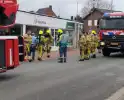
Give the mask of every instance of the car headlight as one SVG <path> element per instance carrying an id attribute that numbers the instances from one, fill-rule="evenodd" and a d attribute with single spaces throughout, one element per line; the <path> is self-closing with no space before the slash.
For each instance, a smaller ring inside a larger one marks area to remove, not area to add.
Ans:
<path id="1" fill-rule="evenodd" d="M 102 46 L 106 44 L 103 42 L 100 43 Z"/>

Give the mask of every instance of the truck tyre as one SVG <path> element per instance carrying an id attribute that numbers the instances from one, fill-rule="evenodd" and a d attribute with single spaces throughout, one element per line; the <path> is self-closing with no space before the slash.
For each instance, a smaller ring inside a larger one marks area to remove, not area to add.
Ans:
<path id="1" fill-rule="evenodd" d="M 109 57 L 111 52 L 107 49 L 103 48 L 105 49 L 102 49 L 103 56 L 108 57 Z"/>

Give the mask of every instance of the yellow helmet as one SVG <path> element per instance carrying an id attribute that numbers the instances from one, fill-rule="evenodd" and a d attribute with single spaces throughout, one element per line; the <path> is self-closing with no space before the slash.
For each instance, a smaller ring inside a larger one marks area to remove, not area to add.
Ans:
<path id="1" fill-rule="evenodd" d="M 51 30 L 49 29 L 45 32 L 47 33 L 51 33 Z"/>
<path id="2" fill-rule="evenodd" d="M 42 35 L 43 33 L 43 31 L 41 29 L 39 32 L 39 35 Z"/>
<path id="3" fill-rule="evenodd" d="M 95 30 L 92 30 L 91 34 L 92 33 L 93 34 L 97 34 Z"/>
<path id="4" fill-rule="evenodd" d="M 59 33 L 63 33 L 63 30 L 59 29 L 58 30 L 57 32 Z"/>

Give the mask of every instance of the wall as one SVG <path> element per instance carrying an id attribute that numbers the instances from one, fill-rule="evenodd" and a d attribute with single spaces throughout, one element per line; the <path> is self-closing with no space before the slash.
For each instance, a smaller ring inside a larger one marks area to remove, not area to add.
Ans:
<path id="1" fill-rule="evenodd" d="M 17 13 L 16 22 L 18 24 L 30 25 L 35 26 L 45 27 L 56 28 L 60 28 L 65 29 L 66 27 L 67 20 L 60 19 L 49 17 L 37 15 L 23 12 L 18 11 Z"/>

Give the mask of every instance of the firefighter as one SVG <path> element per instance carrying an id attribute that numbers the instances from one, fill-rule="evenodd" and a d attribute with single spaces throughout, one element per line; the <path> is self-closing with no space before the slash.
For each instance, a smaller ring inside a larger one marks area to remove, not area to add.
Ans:
<path id="1" fill-rule="evenodd" d="M 59 59 L 59 63 L 64 63 L 62 62 L 66 63 L 67 59 L 67 46 L 69 38 L 67 34 L 64 34 L 63 30 L 59 29 L 58 28 L 59 37 L 58 42 L 59 48 L 59 52 L 60 56 Z M 64 55 L 64 59 L 63 57 Z"/>
<path id="2" fill-rule="evenodd" d="M 60 54 L 60 50 L 59 43 L 60 36 L 62 36 L 63 31 L 60 29 L 58 29 L 57 32 L 58 35 L 57 40 L 57 45 L 59 48 L 59 54 Z M 59 57 L 59 59 L 60 59 L 60 58 Z M 60 55 L 59 55 L 59 56 L 60 56 Z"/>
<path id="3" fill-rule="evenodd" d="M 47 29 L 44 35 L 45 39 L 44 43 L 45 41 L 45 50 L 47 53 L 47 57 L 50 58 L 51 46 L 53 42 L 53 38 L 51 32 L 52 31 L 48 29 L 48 31 Z"/>
<path id="4" fill-rule="evenodd" d="M 30 50 L 30 48 L 32 41 L 31 31 L 29 29 L 26 34 L 23 36 L 24 40 L 24 44 L 25 56 L 25 60 L 29 60 L 30 63 L 32 60 Z"/>
<path id="5" fill-rule="evenodd" d="M 80 53 L 80 60 L 78 61 L 84 61 L 85 57 L 86 42 L 85 33 L 83 32 L 84 33 L 80 35 L 79 43 Z"/>
<path id="6" fill-rule="evenodd" d="M 85 55 L 85 59 L 88 60 L 90 59 L 91 49 L 91 34 L 87 32 L 86 34 L 85 32 L 86 42 L 86 46 Z"/>
<path id="7" fill-rule="evenodd" d="M 40 30 L 37 38 L 37 44 L 38 56 L 38 60 L 41 61 L 42 61 L 43 52 L 44 44 L 44 37 L 43 32 L 44 31 Z"/>
<path id="8" fill-rule="evenodd" d="M 92 58 L 96 58 L 96 50 L 98 46 L 98 41 L 99 41 L 96 31 L 93 30 L 91 33 L 92 33 L 91 38 L 92 43 L 91 46 L 91 50 Z"/>

